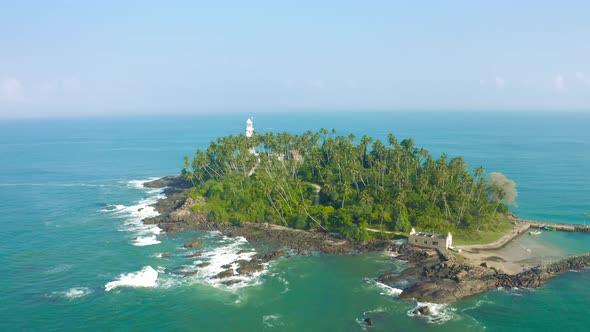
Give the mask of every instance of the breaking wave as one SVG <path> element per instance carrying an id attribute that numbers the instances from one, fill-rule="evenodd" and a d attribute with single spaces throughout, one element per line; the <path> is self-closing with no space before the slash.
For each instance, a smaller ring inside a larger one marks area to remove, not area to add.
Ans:
<path id="1" fill-rule="evenodd" d="M 208 251 L 202 252 L 201 256 L 190 265 L 179 271 L 187 274 L 199 282 L 207 284 L 216 288 L 231 289 L 236 289 L 260 284 L 260 277 L 268 272 L 267 268 L 268 264 L 263 264 L 264 270 L 248 275 L 242 275 L 238 274 L 239 264 L 234 262 L 241 260 L 249 262 L 256 253 L 254 249 L 247 248 L 247 240 L 243 237 L 232 238 L 224 236 L 215 243 L 217 246 Z M 219 274 L 225 271 L 231 271 L 227 275 L 219 277 Z"/>
<path id="2" fill-rule="evenodd" d="M 150 266 L 145 266 L 142 270 L 135 272 L 125 274 L 121 274 L 117 280 L 110 282 L 105 285 L 105 291 L 109 291 L 118 287 L 157 287 L 158 272 Z"/>
<path id="3" fill-rule="evenodd" d="M 147 246 L 161 243 L 161 241 L 157 240 L 156 236 L 155 235 L 151 235 L 153 236 L 139 237 L 135 238 L 132 243 L 135 246 Z"/>
<path id="4" fill-rule="evenodd" d="M 380 295 L 391 296 L 399 296 L 403 291 L 404 290 L 393 287 L 387 285 L 377 281 L 373 281 L 374 285 L 381 289 Z"/>
<path id="5" fill-rule="evenodd" d="M 454 318 L 456 309 L 447 304 L 441 304 L 425 302 L 417 302 L 417 305 L 413 308 L 407 311 L 407 316 L 413 317 L 417 316 L 422 317 L 429 323 L 436 324 L 441 324 L 446 322 Z M 430 312 L 428 315 L 421 315 L 417 310 L 422 307 L 428 307 Z"/>
<path id="6" fill-rule="evenodd" d="M 134 236 L 131 243 L 136 246 L 143 246 L 154 245 L 162 242 L 157 239 L 156 235 L 160 234 L 162 230 L 156 225 L 148 225 L 143 223 L 143 219 L 158 216 L 159 214 L 152 205 L 156 203 L 159 199 L 165 198 L 163 192 L 163 188 L 158 188 L 154 189 L 144 187 L 144 183 L 153 180 L 149 179 L 147 180 L 132 180 L 127 183 L 127 187 L 144 191 L 151 196 L 140 200 L 136 204 L 128 206 L 117 204 L 111 204 L 100 210 L 103 212 L 111 213 L 117 217 L 124 220 L 122 224 L 118 227 L 119 231 L 132 233 Z"/>

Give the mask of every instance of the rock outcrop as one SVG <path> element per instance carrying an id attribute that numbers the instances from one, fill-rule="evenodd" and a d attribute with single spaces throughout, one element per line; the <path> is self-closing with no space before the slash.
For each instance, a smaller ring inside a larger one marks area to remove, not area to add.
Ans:
<path id="1" fill-rule="evenodd" d="M 414 310 L 413 313 L 415 315 L 430 315 L 430 308 L 427 306 L 423 306 Z"/>
<path id="2" fill-rule="evenodd" d="M 499 287 L 511 288 L 515 287 L 522 288 L 534 288 L 539 287 L 547 280 L 563 272 L 585 268 L 590 266 L 590 254 L 569 257 L 547 265 L 535 267 L 521 273 L 513 275 L 506 274 L 493 268 L 489 268 L 479 265 L 474 265 L 462 260 L 455 258 L 451 255 L 441 255 L 433 250 L 417 248 L 407 245 L 403 245 L 397 248 L 399 258 L 410 261 L 414 265 L 398 274 L 387 273 L 378 278 L 379 281 L 388 285 L 400 288 L 400 281 L 410 281 L 410 285 L 406 287 L 400 295 L 401 299 L 416 299 L 420 301 L 436 303 L 449 303 Z"/>
<path id="3" fill-rule="evenodd" d="M 198 241 L 192 241 L 188 243 L 186 243 L 182 246 L 185 248 L 189 248 L 194 249 L 200 248 L 205 245 L 203 244 L 205 243 Z"/>

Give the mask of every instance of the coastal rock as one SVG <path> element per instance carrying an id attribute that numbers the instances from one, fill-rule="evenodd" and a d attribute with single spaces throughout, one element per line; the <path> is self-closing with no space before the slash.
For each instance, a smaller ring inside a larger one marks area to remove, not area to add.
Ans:
<path id="1" fill-rule="evenodd" d="M 456 259 L 449 255 L 445 255 L 433 250 L 418 248 L 402 244 L 397 251 L 401 256 L 397 256 L 414 264 L 415 265 L 397 274 L 383 274 L 378 280 L 383 283 L 398 288 L 401 281 L 409 281 L 410 286 L 406 286 L 400 295 L 400 299 L 416 299 L 420 301 L 436 303 L 449 303 L 468 296 L 478 294 L 496 286 L 497 280 L 496 276 L 497 272 L 493 269 L 487 269 L 480 266 L 475 266 Z"/>
<path id="2" fill-rule="evenodd" d="M 239 264 L 239 268 L 237 269 L 237 273 L 241 275 L 250 275 L 264 270 L 264 266 L 263 264 L 253 260 L 251 261 L 241 260 L 239 260 L 235 262 Z"/>
<path id="3" fill-rule="evenodd" d="M 196 266 L 200 268 L 206 267 L 212 264 L 209 262 L 204 262 L 196 265 Z"/>
<path id="4" fill-rule="evenodd" d="M 227 269 L 217 274 L 216 277 L 217 278 L 221 279 L 230 277 L 234 276 L 234 271 L 231 269 Z"/>
<path id="5" fill-rule="evenodd" d="M 407 299 L 415 298 L 423 301 L 437 303 L 446 303 L 453 302 L 462 298 L 481 293 L 495 287 L 496 283 L 496 271 L 468 264 L 449 261 L 423 267 L 418 282 L 406 289 L 400 294 L 400 298 Z"/>
<path id="6" fill-rule="evenodd" d="M 373 326 L 374 324 L 373 320 L 369 317 L 365 319 L 364 322 L 365 322 L 367 326 Z"/>
<path id="7" fill-rule="evenodd" d="M 181 175 L 174 176 L 168 176 L 158 179 L 143 183 L 144 187 L 151 188 L 161 188 L 165 187 L 184 188 L 190 188 L 191 184 Z"/>
<path id="8" fill-rule="evenodd" d="M 179 273 L 184 277 L 190 277 L 195 275 L 199 272 L 197 271 L 191 271 L 187 272 L 185 272 Z"/>
<path id="9" fill-rule="evenodd" d="M 262 254 L 257 254 L 252 257 L 252 260 L 256 260 L 262 262 L 267 262 L 278 259 L 279 258 L 285 255 L 285 252 L 281 251 L 275 251 L 270 253 Z"/>
<path id="10" fill-rule="evenodd" d="M 416 315 L 424 315 L 422 316 L 430 315 L 430 308 L 427 306 L 421 306 L 413 311 L 413 314 Z"/>
<path id="11" fill-rule="evenodd" d="M 187 267 L 186 265 L 183 265 L 176 267 L 171 270 L 175 273 L 180 270 L 186 269 Z"/>
<path id="12" fill-rule="evenodd" d="M 201 247 L 204 246 L 204 243 L 199 241 L 191 241 L 193 242 L 186 243 L 182 246 L 185 248 L 189 248 L 196 249 Z"/>
<path id="13" fill-rule="evenodd" d="M 168 258 L 172 257 L 172 254 L 168 253 L 163 253 L 159 256 L 162 258 Z"/>
<path id="14" fill-rule="evenodd" d="M 240 280 L 237 280 L 232 279 L 224 281 L 221 283 L 227 286 L 230 286 L 234 284 L 240 283 Z"/>
<path id="15" fill-rule="evenodd" d="M 512 288 L 535 288 L 540 286 L 547 280 L 560 273 L 572 270 L 578 270 L 590 266 L 590 254 L 569 257 L 544 266 L 535 267 L 514 275 L 504 273 L 494 268 L 488 268 L 478 265 L 473 265 L 467 262 L 450 257 L 446 261 L 441 258 L 442 255 L 435 255 L 431 250 L 402 245 L 397 250 L 401 258 L 410 262 L 414 265 L 398 274 L 386 273 L 379 277 L 378 281 L 393 287 L 399 287 L 401 280 L 411 285 L 405 287 L 399 297 L 403 299 L 415 299 L 419 301 L 437 303 L 449 303 L 467 297 L 482 293 L 490 289 L 499 287 Z"/>
<path id="16" fill-rule="evenodd" d="M 190 258 L 201 257 L 202 255 L 202 253 L 201 252 L 197 252 L 197 253 L 190 254 L 183 256 L 186 258 Z"/>

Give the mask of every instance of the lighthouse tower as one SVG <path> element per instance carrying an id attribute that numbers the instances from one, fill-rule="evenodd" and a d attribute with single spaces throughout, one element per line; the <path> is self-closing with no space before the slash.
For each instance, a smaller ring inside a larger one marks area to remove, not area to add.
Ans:
<path id="1" fill-rule="evenodd" d="M 246 130 L 245 134 L 248 138 L 253 136 L 254 131 L 253 122 L 252 118 L 248 118 L 246 122 Z"/>

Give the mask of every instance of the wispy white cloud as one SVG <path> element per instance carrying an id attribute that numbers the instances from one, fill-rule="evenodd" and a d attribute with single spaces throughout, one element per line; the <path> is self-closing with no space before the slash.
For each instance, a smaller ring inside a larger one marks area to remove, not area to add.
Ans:
<path id="1" fill-rule="evenodd" d="M 505 85 L 506 87 L 506 80 L 500 77 L 496 77 L 495 80 L 495 85 L 497 89 L 504 89 Z"/>
<path id="2" fill-rule="evenodd" d="M 23 84 L 20 80 L 13 78 L 5 78 L 0 80 L 0 100 L 15 100 L 19 99 L 23 96 L 24 88 Z"/>
<path id="3" fill-rule="evenodd" d="M 555 76 L 554 81 L 554 87 L 557 92 L 562 92 L 566 90 L 566 84 L 563 75 L 559 74 Z"/>
<path id="4" fill-rule="evenodd" d="M 324 80 L 320 79 L 316 79 L 308 82 L 308 86 L 313 89 L 317 89 L 320 90 L 326 88 L 326 83 Z"/>
<path id="5" fill-rule="evenodd" d="M 67 104 L 78 100 L 82 93 L 82 86 L 79 80 L 75 77 L 58 78 L 41 81 L 27 81 L 26 87 L 22 80 L 12 77 L 0 78 L 0 102 L 25 102 L 28 104 L 43 104 L 47 103 L 60 104 Z"/>
<path id="6" fill-rule="evenodd" d="M 81 88 L 80 82 L 77 78 L 73 77 L 66 78 L 62 78 L 44 81 L 39 85 L 38 90 L 39 98 L 50 99 L 54 98 L 74 95 L 80 92 Z"/>
<path id="7" fill-rule="evenodd" d="M 588 87 L 590 87 L 590 77 L 587 76 L 581 72 L 577 72 L 575 75 L 579 82 L 581 82 L 583 86 Z"/>

